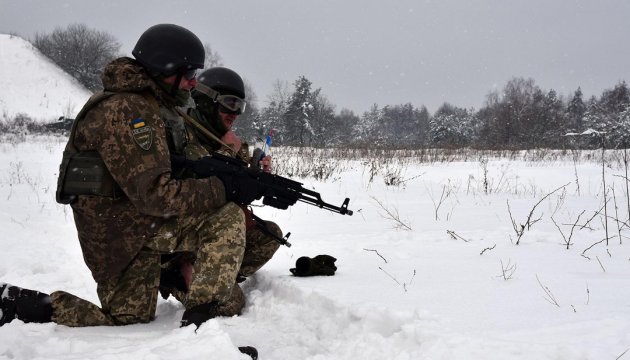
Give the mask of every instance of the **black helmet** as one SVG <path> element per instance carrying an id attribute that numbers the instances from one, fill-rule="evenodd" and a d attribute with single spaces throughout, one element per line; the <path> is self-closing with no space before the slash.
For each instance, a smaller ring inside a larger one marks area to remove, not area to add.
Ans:
<path id="1" fill-rule="evenodd" d="M 141 35 L 132 52 L 133 56 L 149 71 L 167 76 L 173 75 L 179 71 L 185 70 L 200 69 L 204 67 L 205 53 L 204 46 L 200 40 L 195 34 L 183 27 L 172 24 L 160 24 L 152 26 Z"/>
<path id="2" fill-rule="evenodd" d="M 198 82 L 222 94 L 236 95 L 242 99 L 245 99 L 245 89 L 243 79 L 234 71 L 224 67 L 213 67 L 201 73 L 198 77 Z"/>

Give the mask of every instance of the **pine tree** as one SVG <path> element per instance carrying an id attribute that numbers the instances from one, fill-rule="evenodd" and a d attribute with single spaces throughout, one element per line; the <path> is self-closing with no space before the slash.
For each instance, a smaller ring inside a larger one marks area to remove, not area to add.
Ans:
<path id="1" fill-rule="evenodd" d="M 291 96 L 286 110 L 283 116 L 282 121 L 284 130 L 283 139 L 286 145 L 304 146 L 314 133 L 311 123 L 314 114 L 315 108 L 311 101 L 312 97 L 311 88 L 312 84 L 305 76 L 300 76 L 294 83 L 295 89 Z"/>
<path id="2" fill-rule="evenodd" d="M 586 112 L 586 105 L 583 100 L 583 94 L 579 86 L 578 89 L 574 92 L 573 96 L 569 102 L 567 109 L 567 113 L 569 125 L 577 132 L 582 132 L 584 129 L 584 116 Z"/>
<path id="3" fill-rule="evenodd" d="M 353 137 L 356 139 L 354 143 L 370 146 L 380 146 L 379 130 L 378 127 L 382 117 L 382 112 L 377 104 L 373 104 L 369 111 L 363 113 L 359 121 L 355 125 L 353 129 Z"/>

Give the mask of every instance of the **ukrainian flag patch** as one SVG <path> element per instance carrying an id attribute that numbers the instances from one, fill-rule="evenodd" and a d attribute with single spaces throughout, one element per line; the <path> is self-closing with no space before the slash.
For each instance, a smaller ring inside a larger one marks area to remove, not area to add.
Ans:
<path id="1" fill-rule="evenodd" d="M 131 132 L 133 138 L 136 143 L 141 149 L 145 150 L 149 150 L 152 145 L 154 136 L 152 127 L 146 125 L 144 119 L 140 118 L 136 118 L 130 122 Z"/>
<path id="2" fill-rule="evenodd" d="M 142 118 L 138 118 L 134 120 L 133 120 L 131 124 L 134 129 L 137 129 L 142 127 L 145 126 L 145 123 L 143 119 Z"/>

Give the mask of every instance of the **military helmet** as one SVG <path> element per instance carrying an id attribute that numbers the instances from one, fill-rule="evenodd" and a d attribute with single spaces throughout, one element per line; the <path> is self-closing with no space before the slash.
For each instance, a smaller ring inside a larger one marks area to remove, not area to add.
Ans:
<path id="1" fill-rule="evenodd" d="M 160 24 L 152 26 L 141 35 L 132 52 L 133 56 L 146 68 L 152 72 L 166 76 L 170 76 L 175 74 L 180 71 L 199 69 L 203 68 L 205 57 L 205 50 L 203 45 L 199 38 L 193 33 L 185 28 L 174 24 Z"/>
<path id="2" fill-rule="evenodd" d="M 222 67 L 213 67 L 201 73 L 198 77 L 198 82 L 222 94 L 236 95 L 242 99 L 245 99 L 245 87 L 242 78 L 234 71 L 228 68 Z"/>

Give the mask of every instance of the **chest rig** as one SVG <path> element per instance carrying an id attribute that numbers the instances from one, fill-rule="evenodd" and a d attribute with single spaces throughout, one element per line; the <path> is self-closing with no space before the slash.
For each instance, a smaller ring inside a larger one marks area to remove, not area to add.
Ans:
<path id="1" fill-rule="evenodd" d="M 114 179 L 97 151 L 80 151 L 74 144 L 78 123 L 84 119 L 87 113 L 99 103 L 112 96 L 120 93 L 104 91 L 93 95 L 84 106 L 74 120 L 70 133 L 68 142 L 64 150 L 59 172 L 56 194 L 56 201 L 61 204 L 72 204 L 79 195 L 101 196 L 116 199 L 126 196 Z M 173 111 L 163 106 L 159 106 L 160 110 L 160 116 L 164 122 L 169 150 L 174 153 L 182 153 L 188 141 L 188 137 L 182 119 Z M 156 103 L 155 98 L 146 98 L 152 102 Z"/>

